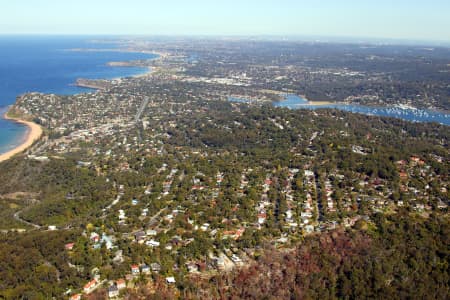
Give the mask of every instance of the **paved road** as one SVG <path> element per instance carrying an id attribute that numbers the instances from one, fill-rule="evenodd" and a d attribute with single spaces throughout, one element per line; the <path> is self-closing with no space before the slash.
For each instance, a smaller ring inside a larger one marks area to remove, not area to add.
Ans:
<path id="1" fill-rule="evenodd" d="M 37 229 L 40 229 L 41 227 L 40 225 L 34 224 L 25 220 L 20 217 L 20 212 L 21 214 L 22 210 L 19 211 L 14 214 L 14 219 L 20 222 L 28 225 L 33 227 Z"/>

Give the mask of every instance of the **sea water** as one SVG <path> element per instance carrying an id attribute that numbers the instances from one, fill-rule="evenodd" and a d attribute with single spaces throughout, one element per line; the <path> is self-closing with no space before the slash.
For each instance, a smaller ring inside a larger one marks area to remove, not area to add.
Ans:
<path id="1" fill-rule="evenodd" d="M 155 58 L 155 55 L 119 51 L 118 46 L 114 41 L 98 43 L 99 40 L 106 41 L 104 37 L 56 36 L 0 36 L 0 117 L 7 110 L 7 106 L 14 104 L 17 96 L 27 92 L 36 92 L 62 94 L 68 95 L 90 91 L 89 89 L 81 88 L 74 85 L 77 78 L 100 79 L 107 79 L 131 76 L 147 72 L 147 68 L 131 67 L 112 67 L 107 65 L 108 62 L 138 60 Z M 27 130 L 26 126 L 0 118 L 0 154 L 9 151 L 21 143 Z"/>

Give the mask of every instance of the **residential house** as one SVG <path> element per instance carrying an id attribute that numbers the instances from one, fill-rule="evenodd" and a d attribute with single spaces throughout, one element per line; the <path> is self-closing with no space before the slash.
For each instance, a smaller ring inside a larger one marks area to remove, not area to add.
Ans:
<path id="1" fill-rule="evenodd" d="M 150 274 L 151 272 L 150 267 L 146 265 L 142 265 L 141 268 L 143 274 Z"/>
<path id="2" fill-rule="evenodd" d="M 161 271 L 161 265 L 157 263 L 153 263 L 149 266 L 151 266 L 152 271 L 157 273 Z"/>
<path id="3" fill-rule="evenodd" d="M 131 271 L 132 275 L 139 275 L 140 272 L 139 267 L 138 265 L 132 265 L 131 267 Z"/>
<path id="4" fill-rule="evenodd" d="M 147 243 L 144 243 L 148 246 L 153 247 L 158 247 L 160 246 L 160 242 L 156 241 L 152 239 L 145 242 Z"/>
<path id="5" fill-rule="evenodd" d="M 135 238 L 137 242 L 143 241 L 142 242 L 145 240 L 146 234 L 144 231 L 140 231 L 135 233 Z"/>
<path id="6" fill-rule="evenodd" d="M 266 220 L 267 216 L 265 213 L 260 213 L 262 214 L 258 214 L 258 223 L 260 224 L 264 224 Z"/>
<path id="7" fill-rule="evenodd" d="M 94 280 L 89 281 L 83 288 L 84 293 L 88 294 L 92 292 L 97 287 L 98 283 L 96 279 L 92 279 Z"/>
<path id="8" fill-rule="evenodd" d="M 98 233 L 94 232 L 93 231 L 90 235 L 90 240 L 95 243 L 98 243 L 100 240 L 100 235 Z"/>
<path id="9" fill-rule="evenodd" d="M 176 281 L 174 277 L 166 277 L 166 282 L 170 284 L 172 284 L 176 283 Z"/>
<path id="10" fill-rule="evenodd" d="M 187 267 L 189 273 L 197 273 L 199 270 L 199 268 L 197 264 L 190 262 L 192 263 L 186 263 L 186 267 Z"/>
<path id="11" fill-rule="evenodd" d="M 123 279 L 119 279 L 116 281 L 116 285 L 119 290 L 125 289 L 126 287 L 126 281 Z"/>
<path id="12" fill-rule="evenodd" d="M 73 300 L 81 300 L 81 294 L 75 294 L 73 295 L 68 299 Z"/>
<path id="13" fill-rule="evenodd" d="M 108 294 L 109 298 L 114 298 L 119 296 L 119 290 L 116 285 L 111 285 L 113 286 L 110 286 L 108 290 Z"/>

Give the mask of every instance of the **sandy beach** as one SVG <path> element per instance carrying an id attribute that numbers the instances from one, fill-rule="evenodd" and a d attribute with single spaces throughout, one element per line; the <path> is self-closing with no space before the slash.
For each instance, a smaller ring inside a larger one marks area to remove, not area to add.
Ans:
<path id="1" fill-rule="evenodd" d="M 42 128 L 38 125 L 36 123 L 19 119 L 12 118 L 7 116 L 7 114 L 6 113 L 3 117 L 3 118 L 17 122 L 26 125 L 29 129 L 27 133 L 26 137 L 23 143 L 17 147 L 3 154 L 0 154 L 0 162 L 4 161 L 9 159 L 15 155 L 22 152 L 31 146 L 34 142 L 40 138 L 43 132 Z"/>

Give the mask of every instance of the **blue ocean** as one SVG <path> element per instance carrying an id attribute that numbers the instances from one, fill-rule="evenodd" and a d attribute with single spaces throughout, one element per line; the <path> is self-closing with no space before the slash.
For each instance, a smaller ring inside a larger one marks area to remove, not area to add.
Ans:
<path id="1" fill-rule="evenodd" d="M 141 53 L 120 52 L 117 45 L 103 37 L 55 36 L 0 36 L 0 116 L 4 113 L 9 105 L 14 103 L 18 95 L 28 92 L 37 92 L 61 94 L 73 94 L 86 92 L 90 89 L 79 88 L 73 85 L 77 78 L 106 79 L 131 76 L 147 72 L 146 68 L 126 67 L 111 67 L 106 64 L 112 61 L 125 61 L 155 58 L 157 56 Z M 0 154 L 13 148 L 21 142 L 27 129 L 22 125 L 0 118 Z M 96 49 L 100 51 L 75 51 L 78 49 Z"/>

